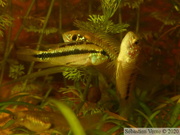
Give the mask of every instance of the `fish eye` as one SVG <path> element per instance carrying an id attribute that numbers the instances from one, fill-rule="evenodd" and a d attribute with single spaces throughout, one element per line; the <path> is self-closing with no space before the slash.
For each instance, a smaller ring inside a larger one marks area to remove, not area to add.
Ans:
<path id="1" fill-rule="evenodd" d="M 133 43 L 137 45 L 139 44 L 139 40 L 137 40 Z"/>
<path id="2" fill-rule="evenodd" d="M 73 41 L 76 41 L 78 37 L 77 35 L 73 35 L 72 38 Z"/>

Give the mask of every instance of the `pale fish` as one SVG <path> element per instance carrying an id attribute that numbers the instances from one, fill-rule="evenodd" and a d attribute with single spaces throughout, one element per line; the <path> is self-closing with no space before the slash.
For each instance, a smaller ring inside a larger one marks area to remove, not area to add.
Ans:
<path id="1" fill-rule="evenodd" d="M 122 113 L 121 111 L 122 116 L 124 116 L 128 115 L 129 111 L 129 110 L 132 106 L 134 101 L 133 102 L 134 97 L 133 92 L 134 94 L 134 86 L 136 78 L 137 70 L 137 64 L 139 59 L 138 57 L 140 53 L 141 49 L 141 48 L 138 36 L 132 32 L 128 32 L 123 39 L 121 43 L 120 52 L 117 59 L 116 76 L 116 85 L 118 93 L 120 97 L 120 102 Z"/>

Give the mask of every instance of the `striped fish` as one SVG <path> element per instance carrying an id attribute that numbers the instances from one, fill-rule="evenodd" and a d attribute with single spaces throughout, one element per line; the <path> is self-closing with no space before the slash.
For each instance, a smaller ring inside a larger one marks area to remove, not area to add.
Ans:
<path id="1" fill-rule="evenodd" d="M 97 33 L 93 33 L 86 31 L 77 30 L 74 30 L 70 31 L 63 33 L 63 39 L 65 42 L 78 41 L 92 42 L 94 44 L 102 48 L 107 52 L 110 57 L 111 60 L 116 60 L 117 57 L 119 52 L 119 45 L 120 43 L 116 40 L 110 36 L 106 34 Z"/>
<path id="2" fill-rule="evenodd" d="M 72 43 L 68 45 L 61 46 L 58 48 L 54 49 L 50 49 L 46 51 L 39 51 L 30 49 L 26 49 L 18 50 L 17 52 L 17 56 L 20 60 L 31 61 L 43 62 L 46 64 L 42 64 L 46 67 L 59 66 L 83 66 L 98 65 L 108 60 L 109 58 L 109 56 L 102 48 L 90 43 L 87 43 L 79 42 L 77 43 Z M 38 66 L 39 67 L 43 68 L 44 67 Z"/>

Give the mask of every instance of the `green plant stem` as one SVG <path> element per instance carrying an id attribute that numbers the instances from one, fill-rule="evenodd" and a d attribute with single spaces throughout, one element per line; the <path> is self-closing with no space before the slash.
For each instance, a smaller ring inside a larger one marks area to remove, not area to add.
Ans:
<path id="1" fill-rule="evenodd" d="M 119 15 L 119 23 L 122 24 L 122 15 L 121 8 L 120 5 L 118 9 Z M 122 39 L 122 31 L 120 34 L 120 42 Z"/>
<path id="2" fill-rule="evenodd" d="M 52 6 L 53 8 L 54 2 L 56 0 L 52 0 L 50 4 L 50 7 L 49 7 L 47 15 L 42 29 L 42 32 L 38 41 L 36 48 L 36 50 L 40 50 L 39 49 L 43 36 L 43 34 L 47 25 L 50 15 L 52 11 Z"/>
<path id="3" fill-rule="evenodd" d="M 171 125 L 174 125 L 178 120 L 178 118 L 180 114 L 180 98 L 178 101 L 174 106 L 172 110 L 170 121 Z"/>
<path id="4" fill-rule="evenodd" d="M 12 31 L 12 28 L 9 29 L 8 36 L 8 40 L 7 40 L 5 52 L 3 61 L 1 67 L 2 65 L 2 68 L 0 78 L 0 85 L 2 82 L 2 78 L 3 80 L 4 73 L 6 62 L 6 61 L 8 57 L 11 52 L 11 51 L 14 47 L 14 42 L 16 41 L 20 34 L 23 28 L 23 26 L 22 24 L 16 35 L 12 44 L 10 46 L 10 39 Z M 26 18 L 28 16 L 30 12 L 35 1 L 36 0 L 32 0 L 31 4 L 26 13 L 25 16 Z M 9 0 L 9 4 L 11 8 L 11 0 Z"/>
<path id="5" fill-rule="evenodd" d="M 88 14 L 91 15 L 92 13 L 92 0 L 89 0 L 88 3 Z"/>
<path id="6" fill-rule="evenodd" d="M 7 41 L 6 43 L 6 39 L 5 37 L 5 42 L 6 46 L 4 55 L 1 67 L 0 82 L 1 85 L 2 83 L 2 82 L 4 74 L 6 64 L 7 56 L 8 58 L 8 53 L 10 49 L 10 39 L 12 31 L 12 27 L 10 27 L 8 31 L 8 34 Z M 10 11 L 9 9 L 11 16 L 12 14 L 12 5 L 11 0 L 8 1 L 9 5 L 10 9 L 9 7 Z"/>
<path id="7" fill-rule="evenodd" d="M 1 67 L 0 81 L 0 84 L 2 84 L 2 82 L 3 78 L 6 65 L 6 62 L 8 57 L 8 53 L 11 47 L 10 43 L 9 43 L 12 31 L 12 27 L 10 27 L 8 33 L 8 35 L 6 45 L 4 56 Z"/>
<path id="8" fill-rule="evenodd" d="M 56 100 L 50 99 L 49 101 L 57 106 L 58 109 L 62 114 L 65 118 L 69 124 L 74 135 L 86 135 L 84 130 L 80 122 L 72 110 L 67 106 L 63 103 Z"/>
<path id="9" fill-rule="evenodd" d="M 62 0 L 59 0 L 59 35 L 63 34 L 62 33 Z"/>
<path id="10" fill-rule="evenodd" d="M 42 29 L 42 32 L 39 38 L 36 48 L 36 50 L 39 50 L 41 42 L 43 38 L 43 34 L 47 25 L 49 19 L 52 9 L 52 8 L 54 4 L 54 1 L 56 0 L 52 0 L 50 4 L 50 7 L 49 7 L 47 15 Z M 29 69 L 27 74 L 30 74 L 32 72 L 35 62 L 31 62 Z M 28 80 L 29 79 L 25 80 L 25 82 L 23 84 L 23 88 L 25 88 L 27 84 Z"/>
<path id="11" fill-rule="evenodd" d="M 40 108 L 43 108 L 45 106 L 45 102 L 52 90 L 52 86 L 50 86 L 50 87 L 46 93 L 40 105 Z"/>
<path id="12" fill-rule="evenodd" d="M 32 1 L 24 17 L 25 18 L 28 16 L 36 0 L 32 0 Z M 24 27 L 24 25 L 21 25 L 14 39 L 14 42 L 17 40 L 20 34 Z M 24 20 L 23 19 L 22 24 L 24 24 Z"/>
<path id="13" fill-rule="evenodd" d="M 174 30 L 175 31 L 179 26 L 180 28 L 180 25 L 176 25 L 178 26 L 175 26 L 166 31 L 161 35 L 159 36 L 158 41 L 163 37 L 169 33 L 170 32 Z"/>
<path id="14" fill-rule="evenodd" d="M 137 10 L 137 14 L 136 27 L 136 32 L 140 31 L 139 30 L 139 26 L 140 22 L 139 23 L 140 17 L 140 6 L 135 10 Z"/>
<path id="15" fill-rule="evenodd" d="M 83 96 L 83 100 L 78 106 L 75 112 L 76 112 L 77 115 L 86 101 L 86 99 L 89 89 L 91 82 L 91 78 L 93 77 L 89 76 L 88 79 L 85 90 L 84 91 Z"/>
<path id="16" fill-rule="evenodd" d="M 145 114 L 141 111 L 136 109 L 136 111 L 140 114 L 146 119 L 148 123 L 146 124 L 149 124 L 153 129 L 154 126 L 150 118 Z M 148 125 L 144 126 L 147 127 L 147 126 Z"/>
<path id="17" fill-rule="evenodd" d="M 63 72 L 64 70 L 64 68 L 62 67 L 53 67 L 55 68 L 50 68 L 40 71 L 39 71 L 29 74 L 26 75 L 14 80 L 4 84 L 0 86 L 1 87 L 15 83 L 21 81 L 32 78 L 40 77 L 41 76 L 53 74 Z"/>
<path id="18" fill-rule="evenodd" d="M 174 26 L 163 33 L 164 34 L 159 35 L 158 39 L 154 41 L 153 45 L 155 45 L 153 47 L 157 45 L 161 39 L 169 33 L 176 30 L 176 28 L 177 30 L 179 26 L 180 28 L 180 25 L 175 25 L 177 26 Z M 160 30 L 159 33 L 161 32 Z"/>
<path id="19" fill-rule="evenodd" d="M 8 57 L 8 53 L 10 48 L 11 48 L 11 44 L 10 46 L 9 41 L 11 36 L 12 28 L 9 28 L 8 37 L 6 45 L 5 53 L 4 54 L 4 58 L 2 62 L 1 69 L 0 82 L 1 85 L 2 83 L 3 78 L 6 65 L 6 61 Z"/>

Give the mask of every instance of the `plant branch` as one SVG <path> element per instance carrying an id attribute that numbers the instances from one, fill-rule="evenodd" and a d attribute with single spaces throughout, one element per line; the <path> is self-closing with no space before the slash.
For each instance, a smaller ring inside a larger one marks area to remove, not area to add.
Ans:
<path id="1" fill-rule="evenodd" d="M 41 35 L 40 35 L 36 48 L 36 50 L 39 50 L 41 42 L 43 38 L 43 34 L 47 25 L 49 19 L 52 9 L 52 8 L 54 4 L 54 1 L 56 0 L 52 0 L 49 8 L 48 11 L 45 21 L 43 26 Z M 29 69 L 27 74 L 30 74 L 32 72 L 35 62 L 31 62 Z M 24 89 L 27 83 L 28 79 L 26 80 L 25 81 L 23 84 Z"/>

